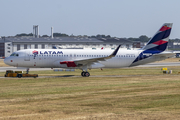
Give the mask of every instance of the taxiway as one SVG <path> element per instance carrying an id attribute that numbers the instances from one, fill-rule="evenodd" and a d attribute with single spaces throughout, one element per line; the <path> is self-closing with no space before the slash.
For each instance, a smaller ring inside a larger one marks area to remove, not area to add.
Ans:
<path id="1" fill-rule="evenodd" d="M 155 63 L 151 63 L 143 65 L 135 66 L 138 67 L 158 67 L 163 66 L 161 67 L 174 66 L 180 66 L 180 62 L 157 62 Z M 24 68 L 10 67 L 0 67 L 0 72 L 5 72 L 6 70 L 21 71 L 26 71 L 26 69 Z M 50 68 L 31 68 L 28 70 L 33 71 L 37 71 L 50 70 L 54 70 Z M 55 69 L 57 69 L 56 67 Z"/>

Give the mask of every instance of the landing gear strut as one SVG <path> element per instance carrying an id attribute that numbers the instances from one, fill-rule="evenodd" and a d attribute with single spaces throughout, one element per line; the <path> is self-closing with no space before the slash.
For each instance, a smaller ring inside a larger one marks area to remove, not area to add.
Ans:
<path id="1" fill-rule="evenodd" d="M 81 76 L 85 77 L 89 77 L 90 75 L 90 73 L 88 72 L 84 72 L 84 70 L 81 74 Z"/>

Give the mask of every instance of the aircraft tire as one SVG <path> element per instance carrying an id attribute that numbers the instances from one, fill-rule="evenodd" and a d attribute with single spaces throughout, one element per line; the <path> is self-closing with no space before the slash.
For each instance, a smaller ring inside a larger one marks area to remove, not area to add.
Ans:
<path id="1" fill-rule="evenodd" d="M 81 74 L 81 76 L 85 77 L 84 76 L 84 72 L 85 74 L 84 70 Z"/>
<path id="2" fill-rule="evenodd" d="M 90 73 L 89 72 L 85 72 L 85 77 L 89 77 L 90 75 Z"/>
<path id="3" fill-rule="evenodd" d="M 89 77 L 90 75 L 90 73 L 88 72 L 84 72 L 84 70 L 81 74 L 81 76 L 85 77 Z"/>

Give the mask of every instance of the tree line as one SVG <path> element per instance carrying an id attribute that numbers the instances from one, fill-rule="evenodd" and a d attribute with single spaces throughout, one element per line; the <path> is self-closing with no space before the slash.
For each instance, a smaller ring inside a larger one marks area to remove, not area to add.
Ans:
<path id="1" fill-rule="evenodd" d="M 97 38 L 114 38 L 116 37 L 112 37 L 109 35 L 101 35 L 101 34 L 89 36 L 85 35 L 77 35 L 79 36 L 70 35 L 63 33 L 53 33 L 53 37 L 84 37 L 95 38 L 99 39 Z M 136 42 L 147 42 L 151 39 L 145 35 L 142 35 L 138 38 L 131 38 L 133 37 L 127 38 L 123 38 L 123 39 Z M 24 33 L 20 33 L 22 34 L 18 34 L 14 36 L 16 37 L 31 36 L 33 36 L 33 34 L 31 33 L 28 34 Z M 179 39 L 175 38 L 177 39 L 170 39 L 169 43 L 170 42 L 177 41 L 180 41 L 180 39 Z M 47 35 L 41 35 L 43 36 L 39 36 L 42 37 L 52 37 Z"/>

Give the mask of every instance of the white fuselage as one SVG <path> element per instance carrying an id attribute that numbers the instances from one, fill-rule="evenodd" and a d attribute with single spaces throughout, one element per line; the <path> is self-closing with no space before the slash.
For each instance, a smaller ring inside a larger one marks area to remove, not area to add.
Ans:
<path id="1" fill-rule="evenodd" d="M 35 68 L 67 68 L 80 69 L 82 68 L 77 66 L 73 67 L 69 67 L 65 64 L 60 64 L 60 62 L 67 61 L 75 61 L 92 59 L 97 58 L 106 57 L 110 55 L 114 50 L 94 50 L 66 49 L 35 49 L 37 50 L 31 49 L 25 49 L 27 50 L 22 50 L 15 52 L 19 56 L 14 55 L 14 56 L 7 57 L 4 61 L 5 63 L 9 65 L 18 67 Z M 87 64 L 87 68 L 89 69 L 94 68 L 116 68 L 129 67 L 144 64 L 151 62 L 153 62 L 159 60 L 165 59 L 168 57 L 156 58 L 152 56 L 147 59 L 142 60 L 135 63 L 132 62 L 139 56 L 139 54 L 143 51 L 141 50 L 131 50 L 119 49 L 119 50 L 115 57 L 113 57 L 104 61 L 99 61 L 95 63 Z"/>

